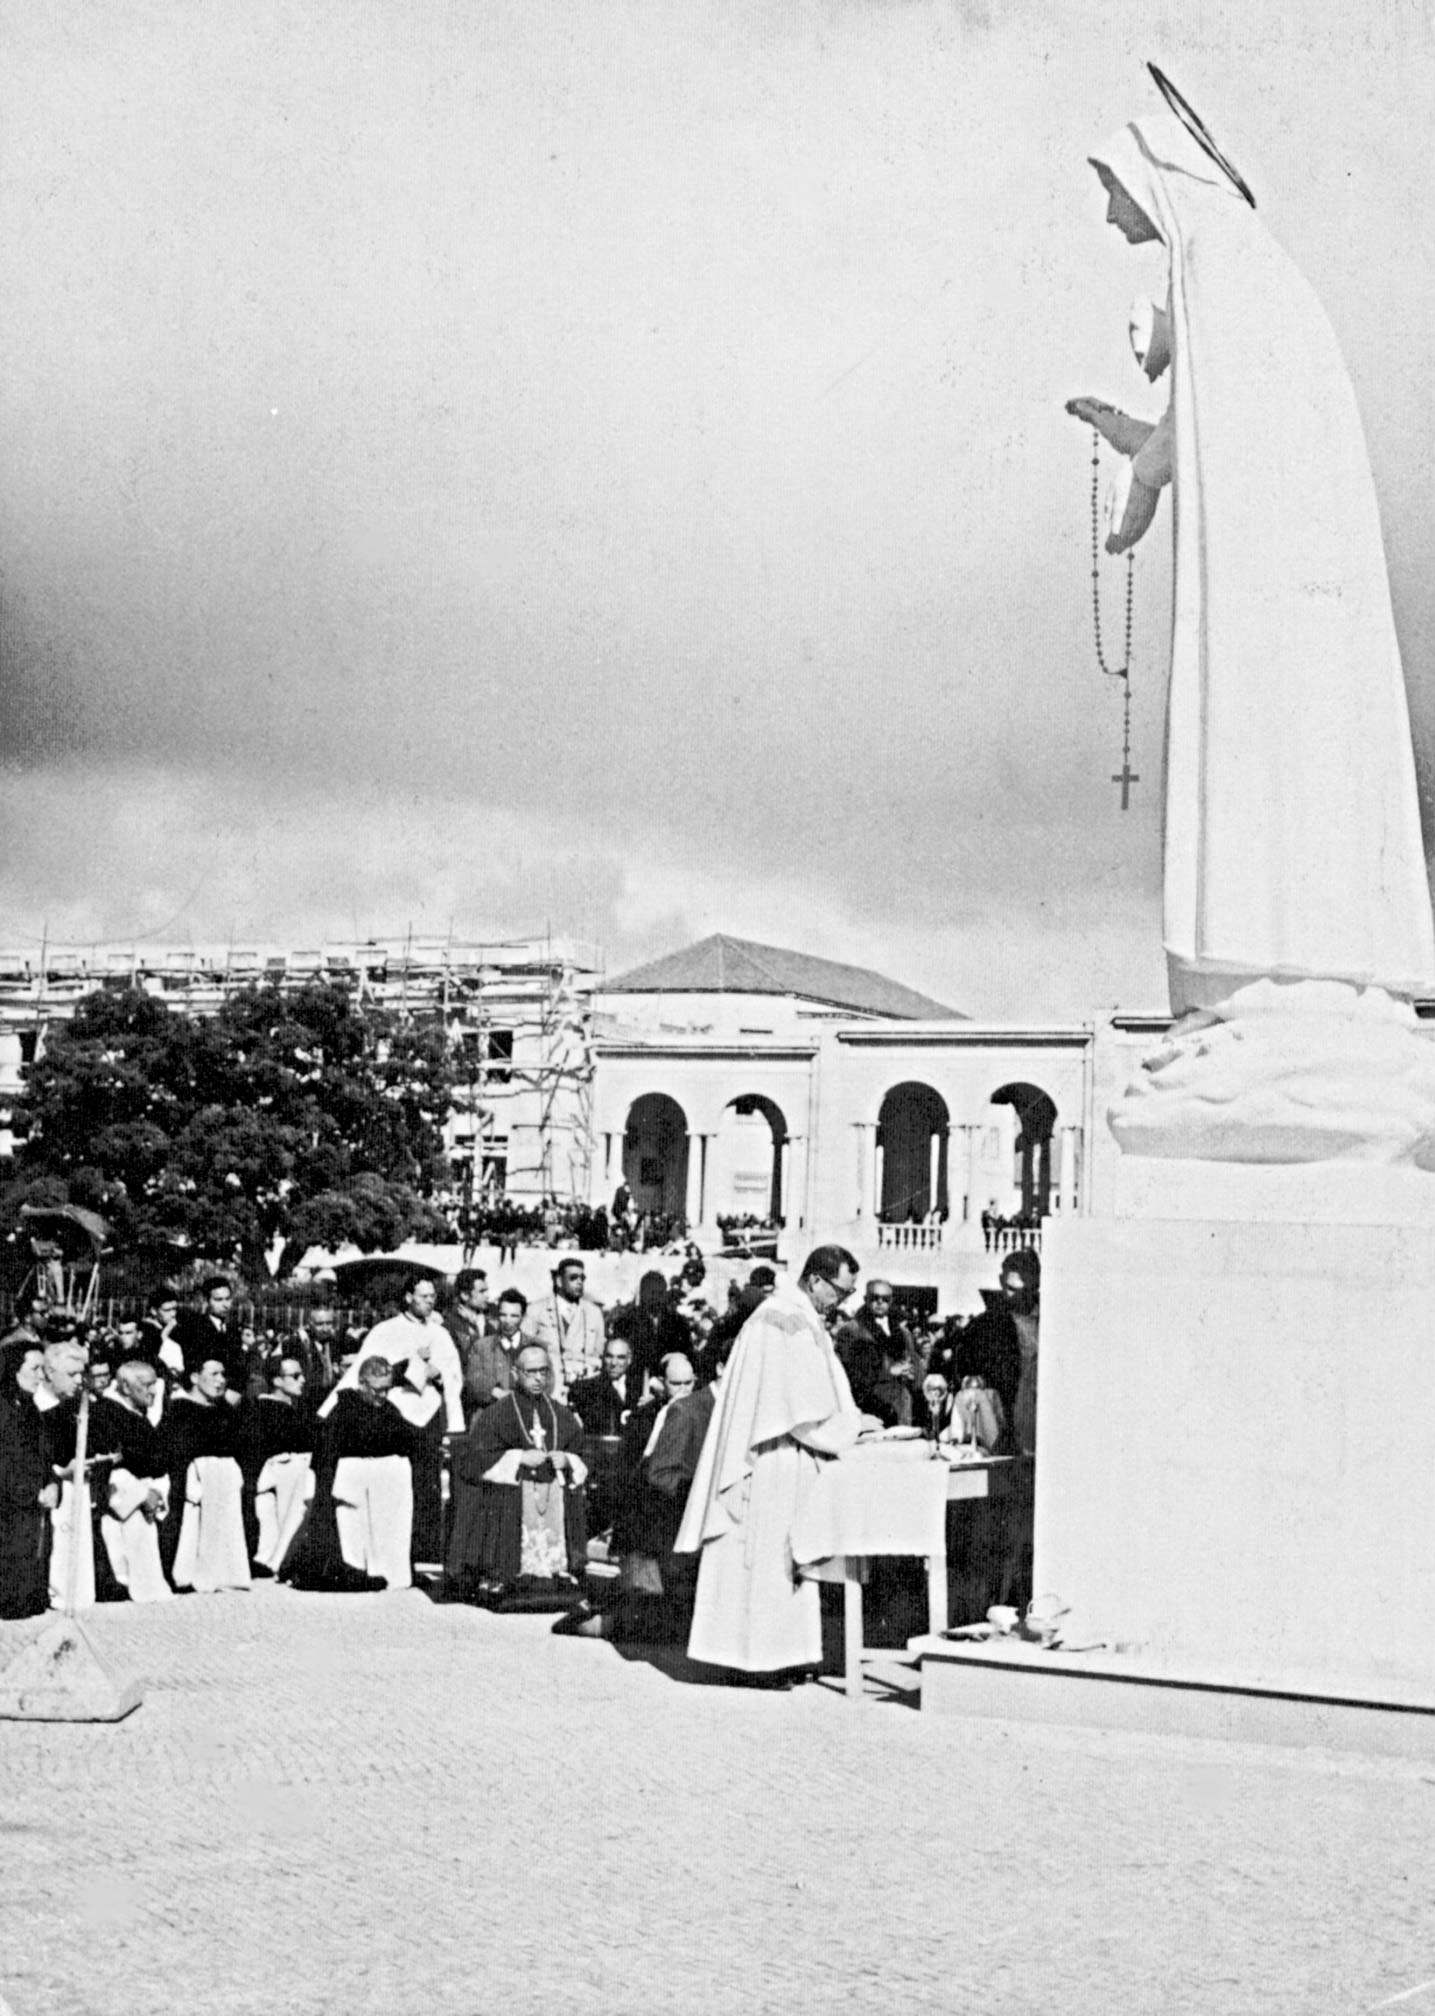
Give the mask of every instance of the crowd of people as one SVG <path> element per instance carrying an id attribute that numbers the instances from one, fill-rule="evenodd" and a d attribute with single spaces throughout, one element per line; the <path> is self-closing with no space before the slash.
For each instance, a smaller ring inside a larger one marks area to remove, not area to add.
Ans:
<path id="1" fill-rule="evenodd" d="M 436 1594 L 497 1609 L 554 1609 L 563 1628 L 593 1635 L 692 1640 L 695 1658 L 723 1639 L 703 1623 L 705 1585 L 719 1613 L 732 1603 L 732 1552 L 707 1543 L 731 1529 L 719 1487 L 702 1484 L 703 1465 L 725 1462 L 726 1368 L 765 1322 L 812 1328 L 815 1308 L 832 1363 L 818 1385 L 839 1387 L 844 1416 L 998 1450 L 1029 1450 L 1035 1432 L 1037 1257 L 1027 1250 L 1005 1256 L 1001 1290 L 970 1324 L 903 1319 L 890 1282 L 868 1282 L 860 1308 L 844 1313 L 842 1295 L 780 1280 L 762 1262 L 732 1285 L 721 1312 L 706 1298 L 706 1265 L 694 1247 L 671 1273 L 649 1270 L 631 1302 L 606 1312 L 587 1294 L 586 1267 L 579 1253 L 556 1255 L 548 1291 L 530 1302 L 515 1286 L 492 1297 L 486 1273 L 468 1268 L 440 1315 L 433 1281 L 416 1276 L 398 1308 L 356 1337 L 323 1303 L 266 1357 L 237 1317 L 233 1283 L 215 1275 L 203 1287 L 200 1307 L 185 1308 L 167 1287 L 141 1319 L 87 1340 L 47 1321 L 44 1310 L 26 1310 L 0 1345 L 0 1615 L 250 1588 L 257 1579 L 338 1593 L 409 1587 L 418 1577 Z M 704 1489 L 718 1488 L 718 1511 L 699 1517 L 693 1508 Z M 717 1661 L 742 1670 L 759 1651 Z"/>
<path id="2" fill-rule="evenodd" d="M 514 1256 L 519 1247 L 573 1248 L 585 1252 L 660 1252 L 687 1238 L 687 1221 L 681 1215 L 640 1206 L 627 1183 L 619 1185 L 611 1208 L 549 1194 L 528 1205 L 501 1193 L 483 1193 L 472 1199 L 453 1194 L 441 1196 L 435 1201 L 455 1240 L 472 1250 L 483 1244 L 498 1248 L 501 1262 Z"/>

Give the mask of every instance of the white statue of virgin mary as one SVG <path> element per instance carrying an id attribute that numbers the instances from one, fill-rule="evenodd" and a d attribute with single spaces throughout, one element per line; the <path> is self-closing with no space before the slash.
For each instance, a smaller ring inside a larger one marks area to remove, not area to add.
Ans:
<path id="1" fill-rule="evenodd" d="M 1134 243 L 1159 239 L 1169 255 L 1169 302 L 1132 318 L 1133 345 L 1151 378 L 1170 365 L 1170 409 L 1154 427 L 1084 398 L 1069 405 L 1125 456 L 1107 548 L 1124 552 L 1151 524 L 1164 483 L 1173 485 L 1175 565 L 1166 755 L 1163 934 L 1176 1027 L 1110 1116 L 1127 1152 L 1265 1162 L 1355 1157 L 1429 1164 L 1435 1140 L 1435 1050 L 1416 1034 L 1412 998 L 1435 993 L 1435 945 L 1406 699 L 1374 486 L 1353 389 L 1322 306 L 1236 185 L 1176 117 L 1164 112 L 1125 127 L 1092 162 L 1109 196 L 1108 218 Z"/>

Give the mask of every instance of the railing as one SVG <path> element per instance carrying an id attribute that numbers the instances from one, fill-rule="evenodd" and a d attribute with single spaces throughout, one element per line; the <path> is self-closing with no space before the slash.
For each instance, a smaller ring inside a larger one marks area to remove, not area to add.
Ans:
<path id="1" fill-rule="evenodd" d="M 937 1251 L 942 1248 L 944 1227 L 939 1223 L 929 1224 L 899 1223 L 891 1224 L 878 1222 L 877 1231 L 877 1242 L 880 1249 L 908 1251 Z"/>

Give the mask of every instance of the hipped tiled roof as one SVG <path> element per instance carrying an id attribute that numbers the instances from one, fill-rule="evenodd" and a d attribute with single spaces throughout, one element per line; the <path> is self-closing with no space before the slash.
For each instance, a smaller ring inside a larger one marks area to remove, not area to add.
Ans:
<path id="1" fill-rule="evenodd" d="M 959 1012 L 871 970 L 715 933 L 685 949 L 640 966 L 606 982 L 603 991 L 613 993 L 739 993 L 797 996 L 827 1005 L 898 1020 L 967 1019 Z"/>

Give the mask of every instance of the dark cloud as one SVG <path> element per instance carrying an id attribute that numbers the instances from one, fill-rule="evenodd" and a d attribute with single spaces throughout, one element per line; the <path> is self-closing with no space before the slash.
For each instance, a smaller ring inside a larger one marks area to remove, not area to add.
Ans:
<path id="1" fill-rule="evenodd" d="M 1073 390 L 1135 398 L 1123 308 L 1160 270 L 1104 236 L 1082 164 L 1091 144 L 1141 103 L 1135 32 L 1092 4 L 1058 30 L 1029 11 L 925 6 L 681 17 L 653 7 L 556 17 L 522 8 L 236 10 L 9 5 L 0 379 L 0 632 L 7 759 L 73 809 L 81 776 L 108 833 L 23 833 L 10 895 L 107 929 L 181 913 L 201 931 L 376 927 L 446 902 L 511 927 L 588 921 L 625 947 L 713 909 L 653 874 L 702 880 L 720 862 L 751 905 L 798 882 L 787 939 L 815 930 L 954 963 L 979 929 L 1028 932 L 1033 971 L 1058 939 L 1087 985 L 1081 934 L 1150 914 L 1158 879 L 1161 667 L 1169 577 L 1159 544 L 1138 565 L 1136 809 L 1115 811 L 1119 713 L 1091 658 L 1085 439 L 1059 409 Z M 1419 246 L 1428 217 L 1429 89 L 1387 37 L 1370 56 L 1353 29 L 1293 44 L 1272 7 L 1255 9 L 1293 73 L 1277 108 L 1256 77 L 1219 76 L 1200 28 L 1170 27 L 1270 199 L 1271 218 L 1324 296 L 1346 345 L 1371 434 L 1424 776 L 1435 778 L 1428 467 L 1435 456 L 1435 278 Z M 530 848 L 464 868 L 452 836 L 486 848 L 497 831 Z M 1372 129 L 1362 88 L 1393 99 Z"/>

